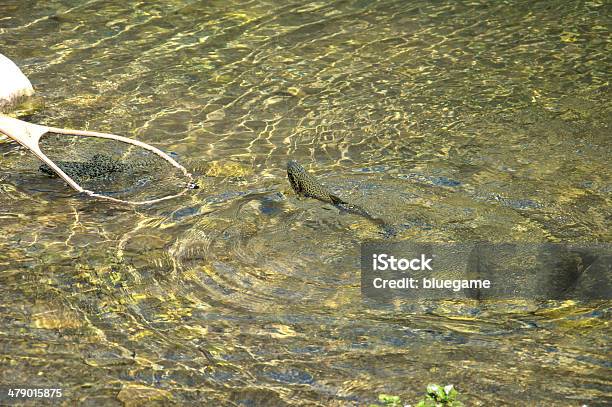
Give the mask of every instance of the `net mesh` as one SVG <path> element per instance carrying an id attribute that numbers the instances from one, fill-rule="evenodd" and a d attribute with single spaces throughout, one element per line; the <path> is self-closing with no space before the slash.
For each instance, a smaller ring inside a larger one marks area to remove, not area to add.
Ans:
<path id="1" fill-rule="evenodd" d="M 96 137 L 89 137 L 47 133 L 38 141 L 41 151 L 83 188 L 100 195 L 132 202 L 154 200 L 178 194 L 188 187 L 189 180 L 181 170 L 157 154 L 144 148 L 115 140 Z M 39 172 L 52 178 L 56 176 L 55 172 L 45 164 L 40 164 Z"/>

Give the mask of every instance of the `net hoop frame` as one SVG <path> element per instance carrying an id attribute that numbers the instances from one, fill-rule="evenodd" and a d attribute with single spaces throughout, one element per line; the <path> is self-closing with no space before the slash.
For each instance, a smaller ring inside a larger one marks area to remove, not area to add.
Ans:
<path id="1" fill-rule="evenodd" d="M 93 197 L 120 203 L 135 205 L 148 205 L 182 196 L 189 191 L 188 185 L 194 181 L 192 174 L 184 167 L 167 154 L 155 147 L 140 141 L 126 137 L 113 134 L 94 131 L 58 128 L 30 123 L 0 114 L 0 132 L 23 146 L 34 154 L 40 160 L 47 165 L 72 188 L 78 192 Z M 187 179 L 185 189 L 176 194 L 154 199 L 141 201 L 129 201 L 95 193 L 82 187 L 63 171 L 49 158 L 40 150 L 39 143 L 42 136 L 47 133 L 53 133 L 86 137 L 93 137 L 109 139 L 140 147 L 152 152 L 160 157 L 182 172 Z"/>

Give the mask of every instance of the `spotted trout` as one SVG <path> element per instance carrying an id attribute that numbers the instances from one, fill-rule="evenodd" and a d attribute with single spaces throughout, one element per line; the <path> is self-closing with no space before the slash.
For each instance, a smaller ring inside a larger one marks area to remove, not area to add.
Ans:
<path id="1" fill-rule="evenodd" d="M 296 194 L 302 196 L 316 199 L 323 202 L 332 204 L 340 209 L 363 217 L 378 225 L 383 231 L 386 236 L 394 236 L 396 233 L 394 229 L 383 220 L 370 214 L 367 210 L 357 205 L 352 204 L 333 194 L 324 186 L 320 183 L 299 164 L 294 160 L 287 162 L 287 172 L 289 183 Z"/>
<path id="2" fill-rule="evenodd" d="M 114 173 L 124 171 L 126 165 L 104 154 L 94 154 L 89 161 L 82 162 L 76 161 L 61 161 L 57 162 L 58 167 L 68 175 L 74 178 L 96 178 L 108 175 Z M 47 164 L 42 164 L 39 168 L 40 171 L 52 177 L 58 176 Z"/>

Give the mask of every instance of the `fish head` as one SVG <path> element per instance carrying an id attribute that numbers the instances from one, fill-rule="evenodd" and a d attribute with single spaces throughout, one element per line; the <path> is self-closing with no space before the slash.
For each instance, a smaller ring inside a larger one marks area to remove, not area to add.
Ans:
<path id="1" fill-rule="evenodd" d="M 287 164 L 287 175 L 290 183 L 293 189 L 297 194 L 301 194 L 304 190 L 304 182 L 307 178 L 307 173 L 305 169 L 298 163 L 294 160 L 290 160 Z"/>

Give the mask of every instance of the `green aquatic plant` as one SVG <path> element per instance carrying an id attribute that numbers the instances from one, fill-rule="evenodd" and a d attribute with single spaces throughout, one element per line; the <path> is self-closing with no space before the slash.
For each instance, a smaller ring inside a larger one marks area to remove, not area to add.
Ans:
<path id="1" fill-rule="evenodd" d="M 379 402 L 381 402 L 382 406 L 389 407 L 402 407 L 401 397 L 397 396 L 384 394 L 380 394 L 378 398 Z M 380 407 L 380 405 L 378 404 L 373 404 L 368 407 Z"/>
<path id="2" fill-rule="evenodd" d="M 457 400 L 458 393 L 452 384 L 443 387 L 436 384 L 429 384 L 427 387 L 427 394 L 423 400 L 419 401 L 416 405 L 416 407 L 462 407 L 464 404 Z"/>
<path id="3" fill-rule="evenodd" d="M 427 395 L 413 407 L 463 407 L 463 403 L 457 400 L 458 393 L 453 385 L 442 386 L 435 384 L 429 384 L 427 387 Z M 400 397 L 394 395 L 380 394 L 378 399 L 381 404 L 373 404 L 369 407 L 411 407 L 411 404 L 403 404 Z"/>

